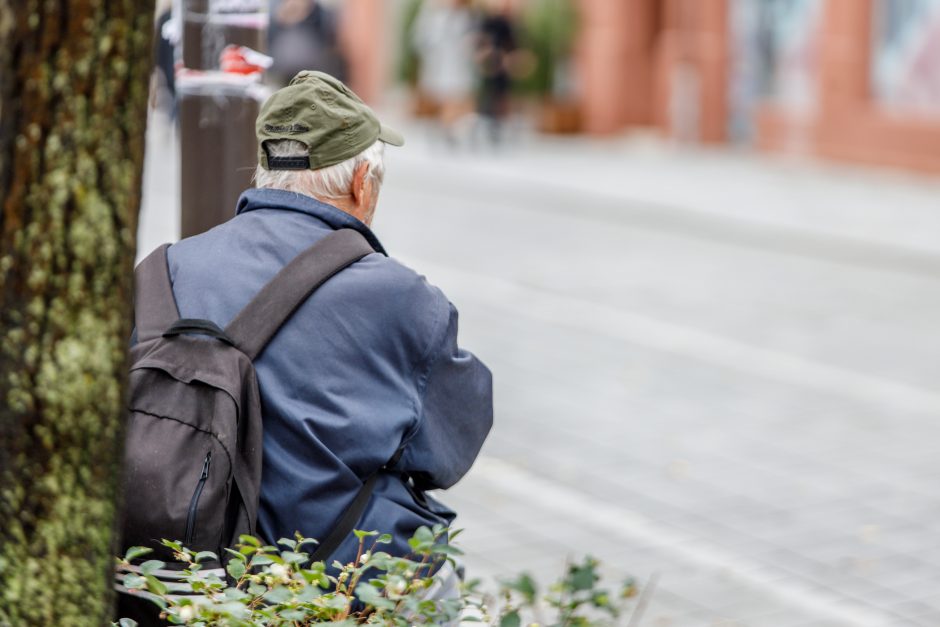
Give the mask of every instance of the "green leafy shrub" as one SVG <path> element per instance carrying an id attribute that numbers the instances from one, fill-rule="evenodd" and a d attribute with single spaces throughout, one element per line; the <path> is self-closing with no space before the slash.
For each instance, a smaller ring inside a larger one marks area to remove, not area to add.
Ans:
<path id="1" fill-rule="evenodd" d="M 412 87 L 417 84 L 420 70 L 420 58 L 413 44 L 415 25 L 425 0 L 407 0 L 403 9 L 399 36 L 398 65 L 397 71 L 398 79 L 403 83 Z"/>
<path id="2" fill-rule="evenodd" d="M 542 595 L 533 577 L 527 573 L 500 583 L 498 595 L 482 594 L 478 580 L 463 585 L 457 598 L 435 598 L 428 593 L 436 581 L 433 574 L 441 564 L 462 554 L 452 542 L 459 533 L 439 526 L 419 528 L 409 542 L 413 555 L 396 558 L 380 548 L 391 541 L 391 535 L 356 530 L 360 545 L 355 560 L 345 565 L 334 561 L 331 569 L 323 562 L 310 562 L 305 548 L 316 542 L 300 536 L 280 540 L 277 546 L 265 545 L 252 536 L 241 536 L 242 543 L 229 553 L 226 569 L 231 581 L 202 571 L 205 563 L 219 560 L 212 552 L 192 552 L 178 542 L 162 541 L 186 567 L 178 583 L 164 583 L 154 573 L 167 565 L 155 559 L 139 563 L 139 574 L 126 574 L 123 586 L 154 601 L 169 624 L 205 627 L 297 627 L 322 623 L 344 626 L 365 624 L 407 627 L 419 624 L 442 624 L 473 621 L 503 627 L 519 627 L 529 617 L 541 624 L 574 627 L 613 624 L 636 591 L 631 581 L 627 582 L 615 598 L 599 587 L 598 563 L 591 558 L 568 566 L 566 574 Z M 150 553 L 150 549 L 135 546 L 119 561 L 124 567 Z M 136 623 L 122 618 L 116 625 L 131 627 Z M 547 611 L 556 617 L 551 621 L 542 620 Z"/>
<path id="3" fill-rule="evenodd" d="M 533 54 L 535 63 L 533 69 L 520 85 L 522 91 L 546 98 L 558 96 L 560 75 L 570 62 L 578 29 L 578 13 L 572 0 L 529 0 L 522 16 L 522 45 Z"/>

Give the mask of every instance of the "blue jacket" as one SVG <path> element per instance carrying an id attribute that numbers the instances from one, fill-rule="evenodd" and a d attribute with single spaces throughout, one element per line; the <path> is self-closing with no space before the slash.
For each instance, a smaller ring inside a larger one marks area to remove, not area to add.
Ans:
<path id="1" fill-rule="evenodd" d="M 450 522 L 455 514 L 423 493 L 423 489 L 448 488 L 465 474 L 477 455 L 492 424 L 491 373 L 477 358 L 457 346 L 457 311 L 441 292 L 412 270 L 390 258 L 369 228 L 349 214 L 307 196 L 278 190 L 252 189 L 241 195 L 235 218 L 205 233 L 182 240 L 168 249 L 170 276 L 181 317 L 208 319 L 224 328 L 244 305 L 293 257 L 335 229 L 352 227 L 364 235 L 376 251 L 331 278 L 296 311 L 255 362 L 264 415 L 263 470 L 258 529 L 269 543 L 299 531 L 307 537 L 324 538 L 355 495 L 363 480 L 403 450 L 392 472 L 382 472 L 371 501 L 357 528 L 392 533 L 395 539 L 391 552 L 408 554 L 407 540 L 418 526 Z M 352 534 L 333 556 L 343 562 L 353 559 L 357 543 Z"/>

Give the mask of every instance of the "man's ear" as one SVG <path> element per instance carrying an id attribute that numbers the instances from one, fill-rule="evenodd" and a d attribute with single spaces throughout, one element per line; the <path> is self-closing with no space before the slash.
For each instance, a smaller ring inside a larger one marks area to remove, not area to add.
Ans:
<path id="1" fill-rule="evenodd" d="M 365 183 L 369 170 L 369 164 L 363 161 L 355 170 L 353 174 L 351 190 L 353 201 L 357 203 L 361 202 L 362 197 L 364 193 Z"/>

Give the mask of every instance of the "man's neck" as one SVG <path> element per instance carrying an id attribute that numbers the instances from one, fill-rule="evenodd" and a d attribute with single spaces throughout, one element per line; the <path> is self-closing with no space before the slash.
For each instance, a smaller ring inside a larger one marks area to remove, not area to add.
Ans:
<path id="1" fill-rule="evenodd" d="M 366 211 L 361 206 L 354 202 L 351 197 L 338 197 L 336 198 L 316 198 L 321 202 L 331 205 L 356 218 L 367 226 L 371 226 L 372 216 L 366 215 Z"/>

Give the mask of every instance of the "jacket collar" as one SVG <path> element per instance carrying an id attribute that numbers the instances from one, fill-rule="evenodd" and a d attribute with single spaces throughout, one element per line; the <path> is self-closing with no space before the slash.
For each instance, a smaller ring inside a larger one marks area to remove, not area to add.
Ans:
<path id="1" fill-rule="evenodd" d="M 343 228 L 351 228 L 361 233 L 376 252 L 388 256 L 384 248 L 371 229 L 358 219 L 336 207 L 322 202 L 312 197 L 298 193 L 274 189 L 261 189 L 251 188 L 242 193 L 237 205 L 236 214 L 258 209 L 276 209 L 302 212 L 320 219 L 335 230 Z"/>

